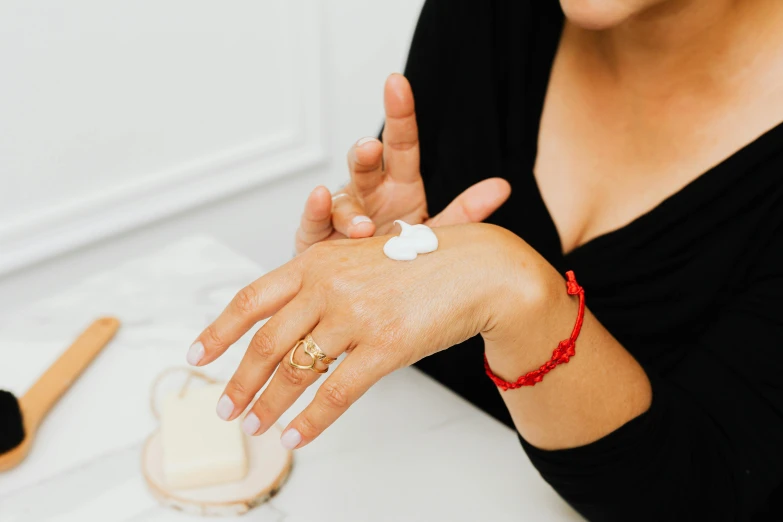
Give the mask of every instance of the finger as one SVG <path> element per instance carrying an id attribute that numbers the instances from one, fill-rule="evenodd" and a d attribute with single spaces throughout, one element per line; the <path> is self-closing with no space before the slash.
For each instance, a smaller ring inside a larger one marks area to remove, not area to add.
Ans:
<path id="1" fill-rule="evenodd" d="M 420 179 L 420 164 L 418 130 L 416 119 L 413 95 L 410 85 L 405 77 L 399 74 L 393 74 L 386 80 L 384 95 L 384 101 L 386 117 L 383 133 L 384 157 L 386 171 L 392 179 L 402 182 L 414 182 Z"/>
<path id="2" fill-rule="evenodd" d="M 306 202 L 299 229 L 296 234 L 296 245 L 297 253 L 301 253 L 313 244 L 326 239 L 333 231 L 331 218 L 332 206 L 332 202 L 331 195 L 328 189 L 322 186 L 318 186 L 311 193 Z"/>
<path id="3" fill-rule="evenodd" d="M 359 196 L 369 193 L 381 183 L 383 179 L 383 145 L 380 141 L 373 137 L 366 137 L 361 139 L 349 150 L 347 159 L 353 187 Z"/>
<path id="4" fill-rule="evenodd" d="M 256 394 L 261 389 L 290 350 L 302 338 L 318 323 L 319 315 L 318 309 L 310 299 L 298 296 L 274 315 L 254 335 L 235 373 L 227 384 L 223 395 L 218 403 L 217 410 L 218 416 L 225 420 L 232 420 L 244 410 Z"/>
<path id="5" fill-rule="evenodd" d="M 376 228 L 371 219 L 367 216 L 365 211 L 361 204 L 355 196 L 345 193 L 341 193 L 336 195 L 333 201 L 332 219 L 333 225 L 337 231 L 350 238 L 360 238 L 371 237 L 374 233 Z"/>
<path id="6" fill-rule="evenodd" d="M 372 357 L 369 351 L 362 352 L 357 349 L 342 361 L 335 371 L 320 387 L 313 400 L 288 426 L 281 437 L 281 444 L 288 449 L 292 449 L 304 446 L 316 438 L 383 376 L 396 369 L 388 361 L 378 357 Z"/>
<path id="7" fill-rule="evenodd" d="M 218 357 L 260 320 L 267 318 L 279 310 L 297 294 L 301 286 L 301 262 L 298 257 L 255 281 L 238 292 L 226 308 L 198 337 L 188 351 L 187 360 L 191 365 L 200 366 L 207 364 Z"/>
<path id="8" fill-rule="evenodd" d="M 511 191 L 510 183 L 501 178 L 490 178 L 475 184 L 467 189 L 458 196 L 440 213 L 425 223 L 430 226 L 442 226 L 482 222 L 494 212 L 509 198 Z"/>
<path id="9" fill-rule="evenodd" d="M 288 362 L 290 352 L 280 364 L 270 382 L 256 401 L 243 422 L 242 429 L 249 435 L 257 435 L 266 432 L 279 418 L 299 398 L 306 388 L 318 380 L 321 375 L 315 372 L 292 367 Z M 333 328 L 322 322 L 317 325 L 311 334 L 319 348 L 329 357 L 336 358 L 346 349 L 345 337 L 338 334 L 339 329 Z M 302 364 L 309 364 L 312 360 L 303 354 L 300 347 L 294 355 L 295 362 Z M 318 361 L 316 368 L 323 370 L 329 367 Z"/>

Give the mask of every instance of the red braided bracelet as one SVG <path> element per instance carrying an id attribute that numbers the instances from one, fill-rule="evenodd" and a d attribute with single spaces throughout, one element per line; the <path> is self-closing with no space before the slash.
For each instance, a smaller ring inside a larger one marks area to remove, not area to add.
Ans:
<path id="1" fill-rule="evenodd" d="M 579 307 L 576 322 L 570 337 L 560 342 L 553 352 L 551 359 L 538 369 L 521 376 L 514 382 L 505 381 L 492 372 L 485 353 L 484 357 L 485 370 L 490 379 L 502 390 L 515 389 L 525 386 L 533 386 L 543 380 L 544 376 L 558 365 L 566 363 L 575 355 L 575 344 L 583 323 L 585 307 L 584 289 L 577 283 L 573 271 L 567 271 L 566 276 L 566 286 L 568 295 L 579 295 Z"/>

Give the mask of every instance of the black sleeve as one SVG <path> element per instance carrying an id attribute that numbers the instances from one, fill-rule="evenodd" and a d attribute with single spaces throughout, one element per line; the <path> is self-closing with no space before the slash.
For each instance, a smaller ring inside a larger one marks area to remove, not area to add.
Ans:
<path id="1" fill-rule="evenodd" d="M 783 520 L 783 518 L 752 518 L 762 511 L 781 509 L 783 472 L 783 295 L 783 231 L 779 232 L 746 288 L 714 317 L 713 325 L 701 334 L 699 344 L 688 347 L 688 354 L 676 367 L 662 375 L 648 370 L 654 397 L 649 410 L 609 435 L 589 445 L 568 450 L 542 451 L 520 439 L 534 465 L 555 490 L 590 520 L 623 521 L 690 521 Z"/>

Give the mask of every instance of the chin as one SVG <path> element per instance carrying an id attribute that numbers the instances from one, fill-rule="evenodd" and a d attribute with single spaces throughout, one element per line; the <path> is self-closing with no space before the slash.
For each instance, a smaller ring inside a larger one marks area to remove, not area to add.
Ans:
<path id="1" fill-rule="evenodd" d="M 560 0 L 563 11 L 570 22 L 582 28 L 594 30 L 608 29 L 620 24 L 629 18 L 662 1 L 648 0 Z"/>

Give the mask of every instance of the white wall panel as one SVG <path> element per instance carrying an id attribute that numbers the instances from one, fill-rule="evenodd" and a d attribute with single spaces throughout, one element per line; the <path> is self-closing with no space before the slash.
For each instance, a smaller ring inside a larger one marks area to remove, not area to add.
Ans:
<path id="1" fill-rule="evenodd" d="M 222 2 L 177 0 L 120 2 L 85 0 L 37 2 L 6 0 L 0 3 L 0 250 L 0 274 L 248 188 L 280 176 L 314 166 L 324 158 L 321 136 L 321 39 L 319 6 L 315 0 L 243 1 Z"/>
<path id="2" fill-rule="evenodd" d="M 209 234 L 270 270 L 290 259 L 294 233 L 307 193 L 319 184 L 335 187 L 346 179 L 345 151 L 360 137 L 377 133 L 383 119 L 382 88 L 387 74 L 401 70 L 422 0 L 371 2 L 363 0 L 272 0 L 217 2 L 172 0 L 121 2 L 3 0 L 0 4 L 0 261 L 0 315 L 56 292 L 95 272 L 193 234 Z M 130 100 L 108 103 L 105 91 L 78 80 L 77 70 L 106 85 L 111 80 L 93 72 L 87 56 L 103 53 L 101 67 L 123 77 L 139 94 L 115 81 L 113 89 L 129 92 Z M 219 156 L 246 145 L 261 150 L 264 138 L 286 136 L 285 123 L 303 131 L 289 148 L 249 155 L 232 162 Z M 298 97 L 289 108 L 271 94 L 281 83 L 291 98 Z M 142 137 L 164 135 L 140 144 L 126 136 L 135 121 Z M 44 49 L 64 20 L 75 29 Z M 170 104 L 157 104 L 157 113 L 149 109 L 157 91 L 165 94 Z M 134 39 L 128 35 L 131 25 L 152 35 Z M 285 67 L 303 83 L 293 85 L 280 70 Z M 196 48 L 203 57 L 195 65 L 186 50 Z M 146 101 L 126 111 L 123 107 L 143 95 Z M 112 55 L 130 65 L 114 67 Z M 57 87 L 60 82 L 71 95 L 65 97 Z M 101 111 L 89 110 L 93 99 Z M 91 93 L 78 98 L 79 88 Z M 49 76 L 36 70 L 48 66 Z M 159 178 L 170 180 L 166 190 Z M 136 75 L 123 72 L 135 66 Z"/>

